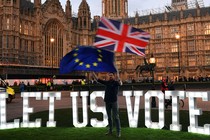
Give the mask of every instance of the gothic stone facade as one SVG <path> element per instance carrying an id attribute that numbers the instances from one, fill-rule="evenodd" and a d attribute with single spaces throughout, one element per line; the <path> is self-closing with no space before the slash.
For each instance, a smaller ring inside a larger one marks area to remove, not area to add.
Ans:
<path id="1" fill-rule="evenodd" d="M 44 4 L 41 4 L 41 0 L 35 0 L 33 4 L 30 0 L 0 0 L 0 61 L 1 63 L 0 74 L 35 74 L 40 73 L 45 74 L 49 74 L 50 68 L 57 69 L 59 68 L 59 63 L 62 57 L 73 48 L 77 45 L 88 45 L 93 43 L 93 37 L 95 32 L 93 26 L 94 25 L 91 21 L 91 15 L 90 11 L 89 6 L 85 0 L 83 0 L 80 4 L 77 17 L 72 17 L 72 10 L 70 1 L 68 0 L 66 2 L 65 13 L 59 0 L 46 0 Z M 51 39 L 54 38 L 53 42 Z"/>

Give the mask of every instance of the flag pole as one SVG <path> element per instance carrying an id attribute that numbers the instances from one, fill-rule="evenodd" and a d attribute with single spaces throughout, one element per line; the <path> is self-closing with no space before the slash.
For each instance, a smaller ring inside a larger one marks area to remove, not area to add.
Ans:
<path id="1" fill-rule="evenodd" d="M 90 75 L 90 72 L 88 70 L 87 74 L 87 78 L 88 86 L 88 96 L 89 94 L 88 99 L 88 105 L 90 105 L 90 93 L 91 95 L 90 90 L 90 77 L 89 79 Z"/>

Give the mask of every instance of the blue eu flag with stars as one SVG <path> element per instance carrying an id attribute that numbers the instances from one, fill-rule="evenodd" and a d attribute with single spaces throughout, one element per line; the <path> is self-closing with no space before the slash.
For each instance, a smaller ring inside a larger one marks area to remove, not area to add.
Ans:
<path id="1" fill-rule="evenodd" d="M 77 46 L 76 48 L 64 56 L 60 62 L 60 74 L 67 74 L 73 71 L 85 71 L 104 72 L 115 72 L 117 71 L 114 64 L 114 53 L 106 50 L 102 50 L 91 46 Z"/>

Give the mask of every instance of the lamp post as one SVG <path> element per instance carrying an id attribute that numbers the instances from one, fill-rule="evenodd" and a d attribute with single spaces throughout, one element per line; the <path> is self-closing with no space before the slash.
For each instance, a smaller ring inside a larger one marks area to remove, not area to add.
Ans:
<path id="1" fill-rule="evenodd" d="M 151 59 L 150 57 L 149 62 L 151 67 L 152 79 L 152 90 L 155 90 L 154 79 L 154 69 L 156 64 L 156 60 L 154 56 L 153 55 L 152 53 L 151 55 Z M 156 102 L 155 97 L 152 97 L 152 107 L 156 107 Z"/>
<path id="2" fill-rule="evenodd" d="M 181 73 L 180 66 L 180 44 L 179 46 L 180 35 L 177 33 L 175 36 L 175 37 L 177 41 L 177 45 L 178 57 L 178 69 L 179 75 L 178 75 L 180 78 L 180 71 Z"/>
<path id="3" fill-rule="evenodd" d="M 51 79 L 52 77 L 51 82 L 51 86 L 53 89 L 53 44 L 55 40 L 54 38 L 50 38 L 51 46 L 51 51 L 52 49 L 51 54 L 51 67 L 52 65 L 51 72 Z"/>

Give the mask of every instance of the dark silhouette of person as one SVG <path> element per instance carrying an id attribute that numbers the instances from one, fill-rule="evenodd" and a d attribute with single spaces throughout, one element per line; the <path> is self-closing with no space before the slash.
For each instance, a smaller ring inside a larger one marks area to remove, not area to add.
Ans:
<path id="1" fill-rule="evenodd" d="M 116 79 L 115 75 L 116 76 L 114 73 L 108 73 L 109 79 L 110 80 L 104 80 L 98 79 L 94 72 L 93 74 L 94 78 L 100 83 L 106 86 L 105 91 L 105 96 L 104 98 L 106 110 L 108 117 L 109 130 L 108 131 L 106 134 L 106 135 L 110 135 L 112 134 L 113 126 L 112 115 L 115 121 L 117 132 L 117 137 L 121 137 L 121 127 L 119 115 L 118 97 L 119 87 L 120 86 L 122 85 L 122 82 L 120 81 L 118 75 Z"/>

